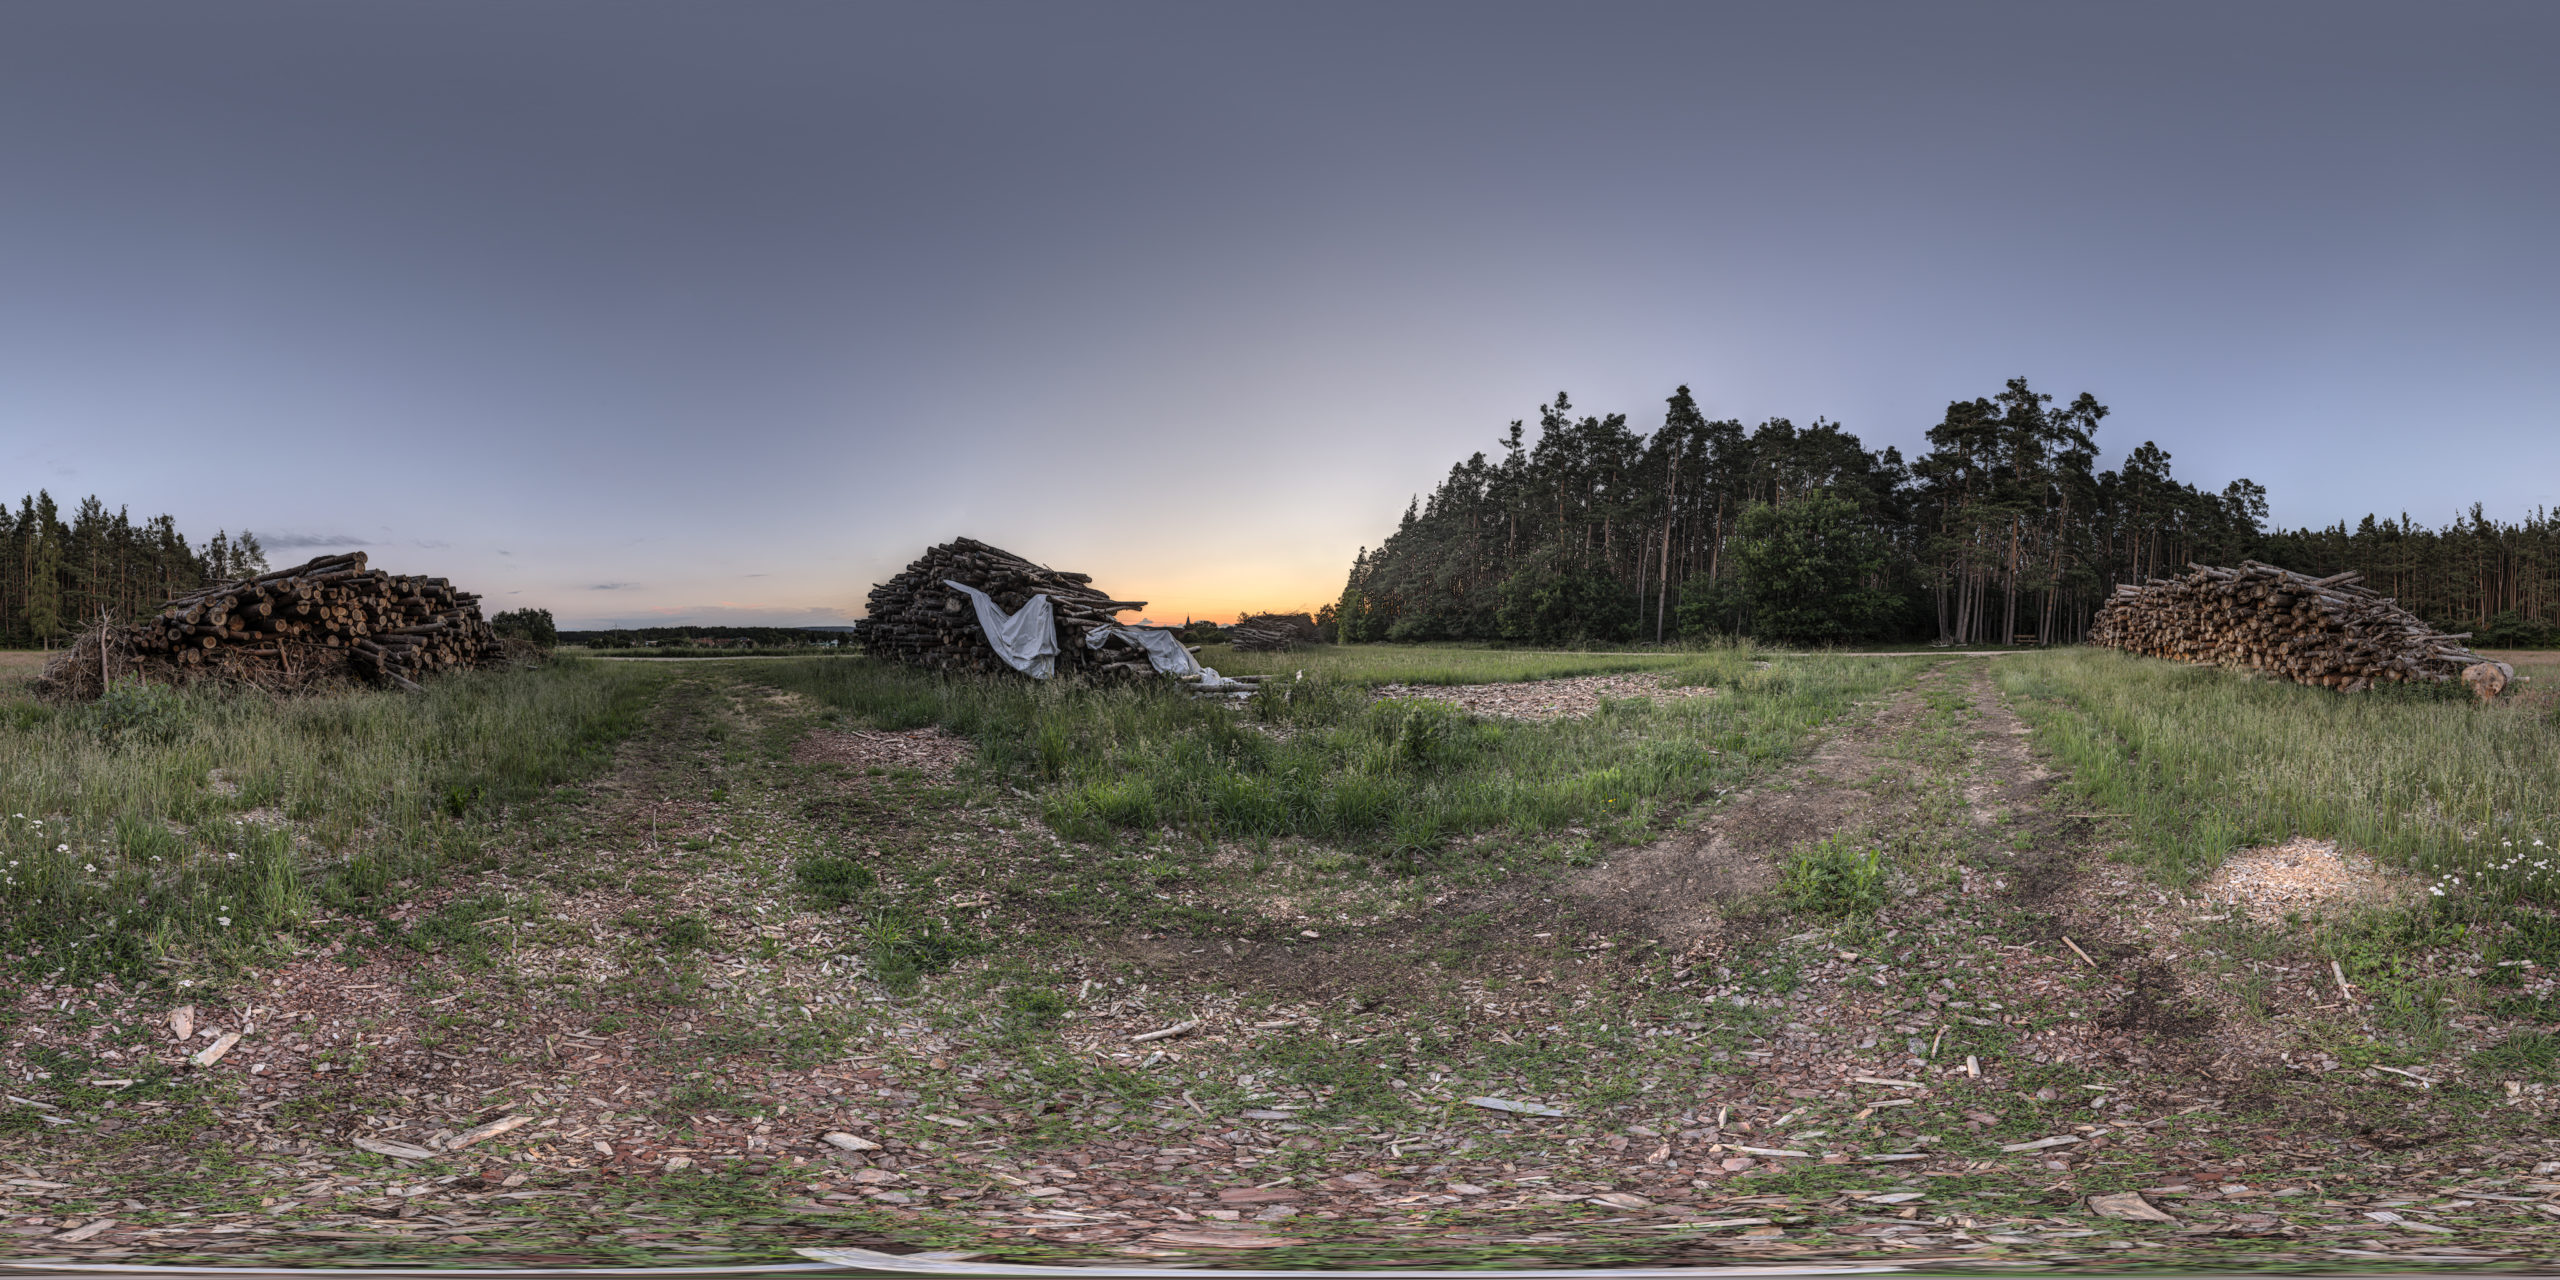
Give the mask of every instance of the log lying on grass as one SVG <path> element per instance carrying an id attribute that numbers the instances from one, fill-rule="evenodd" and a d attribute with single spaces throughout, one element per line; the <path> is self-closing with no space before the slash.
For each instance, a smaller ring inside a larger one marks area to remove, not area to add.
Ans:
<path id="1" fill-rule="evenodd" d="M 392 574 L 368 568 L 364 552 L 319 558 L 291 568 L 204 588 L 169 600 L 155 618 L 137 626 L 92 628 L 72 653 L 48 666 L 44 681 L 73 696 L 95 696 L 90 684 L 133 673 L 170 682 L 214 676 L 286 691 L 349 676 L 415 690 L 421 678 L 442 670 L 485 665 L 502 659 L 506 647 L 479 611 L 479 598 L 440 577 Z"/>
<path id="2" fill-rule="evenodd" d="M 860 637 L 865 650 L 875 657 L 949 673 L 1010 674 L 1012 669 L 989 642 L 971 599 L 945 584 L 955 581 L 983 592 L 1008 615 L 1018 614 L 1037 594 L 1049 597 L 1057 648 L 1056 671 L 1108 678 L 1154 678 L 1157 674 L 1144 648 L 1124 634 L 1107 633 L 1098 647 L 1087 640 L 1103 629 L 1135 626 L 1118 622 L 1117 613 L 1144 608 L 1146 602 L 1118 600 L 1092 585 L 1091 575 L 1052 569 L 969 537 L 932 547 L 893 578 L 872 588 Z"/>
<path id="3" fill-rule="evenodd" d="M 2357 584 L 2361 575 L 2350 572 L 2317 579 L 2258 562 L 2245 560 L 2238 569 L 2193 565 L 2185 575 L 2120 586 L 2095 616 L 2090 643 L 2183 662 L 2248 668 L 2345 692 L 2360 692 L 2386 682 L 2442 682 L 2463 678 L 2466 671 L 2489 662 L 2461 645 L 2469 634 L 2441 634 L 2391 600 Z"/>

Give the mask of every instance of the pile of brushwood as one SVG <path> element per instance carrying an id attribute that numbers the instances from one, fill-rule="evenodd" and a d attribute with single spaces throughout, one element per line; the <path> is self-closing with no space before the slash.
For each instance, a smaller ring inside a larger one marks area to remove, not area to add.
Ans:
<path id="1" fill-rule="evenodd" d="M 2361 575 L 2351 572 L 2316 579 L 2253 560 L 2234 569 L 2192 565 L 2186 575 L 2121 586 L 2095 616 L 2089 643 L 2184 662 L 2249 668 L 2345 692 L 2364 692 L 2379 683 L 2467 680 L 2477 689 L 2501 666 L 2463 647 L 2467 634 L 2442 634 L 2385 597 L 2357 584 Z M 2506 672 L 2498 671 L 2494 683 L 2503 688 Z"/>
<path id="2" fill-rule="evenodd" d="M 1244 614 L 1226 633 L 1226 638 L 1236 649 L 1251 651 L 1277 651 L 1315 642 L 1318 635 L 1317 624 L 1306 613 L 1292 614 Z"/>
<path id="3" fill-rule="evenodd" d="M 507 647 L 480 613 L 478 596 L 455 589 L 447 579 L 369 570 L 364 552 L 321 558 L 287 569 L 204 588 L 167 601 L 157 616 L 140 625 L 91 627 L 39 677 L 43 688 L 60 696 L 97 697 L 113 680 L 134 676 L 174 683 L 211 677 L 285 692 L 355 681 L 419 690 L 418 680 L 435 671 L 493 664 L 507 657 Z"/>
<path id="4" fill-rule="evenodd" d="M 1153 674 L 1142 650 L 1124 637 L 1112 634 L 1101 647 L 1088 647 L 1087 638 L 1099 628 L 1118 626 L 1116 613 L 1143 608 L 1145 602 L 1116 600 L 1091 585 L 1091 575 L 1051 569 L 974 539 L 961 538 L 931 548 L 893 578 L 872 588 L 860 636 L 867 651 L 880 658 L 947 672 L 996 674 L 1011 670 L 989 643 L 970 598 L 944 584 L 956 581 L 984 592 L 1008 615 L 1020 612 L 1034 595 L 1048 595 L 1056 633 L 1057 671 L 1123 675 Z"/>

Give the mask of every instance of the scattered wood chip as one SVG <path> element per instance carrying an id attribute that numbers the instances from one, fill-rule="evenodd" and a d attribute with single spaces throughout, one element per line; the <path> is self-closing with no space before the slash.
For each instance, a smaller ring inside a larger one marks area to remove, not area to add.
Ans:
<path id="1" fill-rule="evenodd" d="M 1297 1119 L 1297 1113 L 1291 1111 L 1271 1109 L 1253 1109 L 1241 1113 L 1243 1118 L 1264 1121 L 1283 1121 Z"/>
<path id="2" fill-rule="evenodd" d="M 2438 1225 L 2408 1220 L 2394 1212 L 2386 1211 L 2369 1211 L 2364 1214 L 2368 1219 L 2416 1232 L 2435 1234 L 2456 1234 L 2453 1230 Z"/>
<path id="3" fill-rule="evenodd" d="M 2071 951 L 2090 967 L 2095 968 L 2097 964 L 2077 943 L 2067 936 L 2063 936 L 2062 940 Z"/>
<path id="4" fill-rule="evenodd" d="M 1872 1204 L 1901 1204 L 1924 1199 L 1924 1193 L 1916 1192 L 1898 1192 L 1866 1197 L 1863 1203 Z"/>
<path id="5" fill-rule="evenodd" d="M 51 1238 L 57 1241 L 68 1242 L 86 1241 L 117 1225 L 115 1219 L 101 1218 L 58 1234 Z"/>
<path id="6" fill-rule="evenodd" d="M 1929 1153 L 1882 1153 L 1861 1157 L 1862 1162 L 1875 1163 L 1907 1162 L 1930 1159 Z"/>
<path id="7" fill-rule="evenodd" d="M 1762 1226 L 1770 1225 L 1770 1219 L 1746 1217 L 1727 1219 L 1687 1221 L 1660 1225 L 1659 1230 L 1704 1230 Z"/>
<path id="8" fill-rule="evenodd" d="M 168 1016 L 167 1024 L 174 1038 L 181 1042 L 192 1038 L 195 1028 L 195 1008 L 191 1005 L 185 1005 L 172 1010 Z"/>
<path id="9" fill-rule="evenodd" d="M 1464 1098 L 1467 1104 L 1491 1110 L 1524 1115 L 1550 1117 L 1560 1117 L 1565 1114 L 1561 1109 L 1543 1104 L 1517 1101 L 1486 1096 Z"/>
<path id="10" fill-rule="evenodd" d="M 2087 1202 L 2091 1210 L 2100 1216 L 2109 1218 L 2155 1222 L 2177 1225 L 2178 1220 L 2149 1203 L 2140 1193 L 2131 1191 L 2111 1194 L 2091 1195 Z"/>
<path id="11" fill-rule="evenodd" d="M 829 1131 L 822 1136 L 822 1140 L 830 1145 L 849 1152 L 858 1152 L 880 1150 L 881 1144 L 851 1133 L 840 1131 Z"/>
<path id="12" fill-rule="evenodd" d="M 444 1145 L 447 1151 L 458 1151 L 484 1140 L 513 1130 L 530 1122 L 530 1117 L 519 1115 L 509 1115 L 483 1124 L 466 1131 L 447 1141 Z"/>
<path id="13" fill-rule="evenodd" d="M 1855 1083 L 1904 1088 L 1927 1088 L 1923 1082 L 1899 1079 L 1867 1076 L 1855 1076 L 1851 1078 Z"/>
<path id="14" fill-rule="evenodd" d="M 1737 1153 L 1760 1157 L 1774 1157 L 1807 1158 L 1811 1153 L 1802 1150 L 1762 1148 L 1747 1146 L 1728 1144 L 1728 1149 Z"/>
<path id="15" fill-rule="evenodd" d="M 1201 1024 L 1199 1020 L 1193 1019 L 1157 1030 L 1131 1036 L 1131 1042 L 1136 1043 L 1152 1042 L 1178 1037 L 1198 1028 Z"/>
<path id="16" fill-rule="evenodd" d="M 2001 1147 L 2002 1151 L 2011 1153 L 2041 1150 L 2081 1142 L 2082 1138 L 2072 1135 L 2058 1135 L 2019 1143 L 2005 1144 Z"/>
<path id="17" fill-rule="evenodd" d="M 1591 1202 L 1617 1208 L 1633 1210 L 1653 1207 L 1654 1202 L 1641 1196 L 1622 1192 L 1612 1192 L 1595 1195 L 1589 1198 Z"/>
<path id="18" fill-rule="evenodd" d="M 435 1158 L 438 1153 L 422 1147 L 360 1136 L 353 1139 L 353 1145 L 362 1150 L 398 1159 L 411 1160 L 425 1160 Z"/>
<path id="19" fill-rule="evenodd" d="M 1257 1249 L 1286 1247 L 1300 1242 L 1287 1237 L 1243 1231 L 1203 1231 L 1171 1231 L 1156 1233 L 1148 1238 L 1159 1242 L 1202 1247 L 1237 1249 Z"/>
<path id="20" fill-rule="evenodd" d="M 190 1063 L 199 1068 L 208 1068 L 225 1056 L 241 1039 L 241 1032 L 224 1032 L 211 1044 L 190 1057 Z"/>
<path id="21" fill-rule="evenodd" d="M 1285 1188 L 1246 1187 L 1219 1190 L 1217 1198 L 1221 1204 L 1234 1205 L 1269 1204 L 1281 1203 L 1303 1199 L 1303 1192 Z"/>

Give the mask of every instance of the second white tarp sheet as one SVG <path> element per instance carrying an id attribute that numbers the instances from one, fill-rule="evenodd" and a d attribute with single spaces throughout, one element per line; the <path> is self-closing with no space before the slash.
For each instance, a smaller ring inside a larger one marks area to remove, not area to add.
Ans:
<path id="1" fill-rule="evenodd" d="M 1159 673 L 1179 677 L 1197 677 L 1199 689 L 1215 691 L 1250 691 L 1252 686 L 1225 679 L 1215 669 L 1202 666 L 1177 635 L 1163 629 L 1106 625 L 1089 632 L 1085 640 L 1089 647 L 1100 648 L 1114 635 L 1123 637 L 1145 649 L 1151 666 Z"/>

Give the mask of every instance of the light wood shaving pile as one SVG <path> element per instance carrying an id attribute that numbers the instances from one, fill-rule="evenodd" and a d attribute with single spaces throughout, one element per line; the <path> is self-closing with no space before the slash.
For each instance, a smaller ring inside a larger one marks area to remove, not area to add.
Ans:
<path id="1" fill-rule="evenodd" d="M 1381 686 L 1374 692 L 1378 698 L 1418 698 L 1452 703 L 1474 714 L 1535 721 L 1592 714 L 1603 698 L 1682 698 L 1712 696 L 1712 686 L 1665 686 L 1659 673 L 1634 673 L 1511 683 L 1452 686 L 1398 684 Z"/>
<path id="2" fill-rule="evenodd" d="M 2297 838 L 2281 845 L 2259 847 L 2234 852 L 2198 889 L 2212 907 L 2246 912 L 2249 917 L 2264 922 L 2280 921 L 2290 914 L 2310 916 L 2353 905 L 2384 902 L 2410 891 L 2406 885 L 2361 854 L 2342 854 L 2335 842 Z"/>

